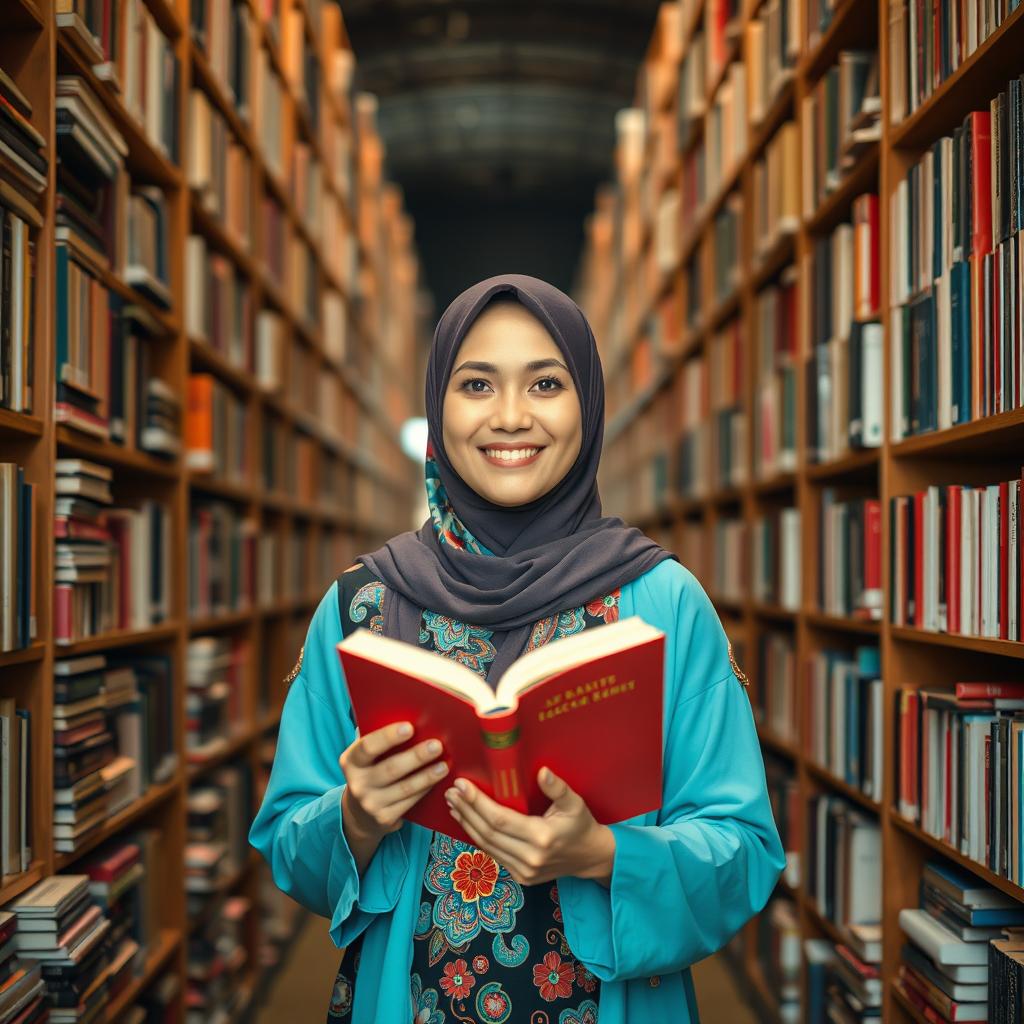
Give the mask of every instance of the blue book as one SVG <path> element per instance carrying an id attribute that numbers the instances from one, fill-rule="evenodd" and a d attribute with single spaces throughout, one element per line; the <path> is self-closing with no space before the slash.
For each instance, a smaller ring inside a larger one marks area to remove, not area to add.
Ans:
<path id="1" fill-rule="evenodd" d="M 965 261 L 957 261 L 952 265 L 950 277 L 951 325 L 951 341 L 953 397 L 952 419 L 953 425 L 969 422 L 971 415 L 971 309 L 970 265 Z"/>

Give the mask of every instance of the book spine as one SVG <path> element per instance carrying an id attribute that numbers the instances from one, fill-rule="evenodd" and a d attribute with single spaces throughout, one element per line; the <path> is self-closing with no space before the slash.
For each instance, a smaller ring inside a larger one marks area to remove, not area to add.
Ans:
<path id="1" fill-rule="evenodd" d="M 491 786 L 494 797 L 503 804 L 521 813 L 529 813 L 527 802 L 527 787 L 529 780 L 523 779 L 519 762 L 519 724 L 514 711 L 480 717 L 481 734 L 491 773 Z"/>

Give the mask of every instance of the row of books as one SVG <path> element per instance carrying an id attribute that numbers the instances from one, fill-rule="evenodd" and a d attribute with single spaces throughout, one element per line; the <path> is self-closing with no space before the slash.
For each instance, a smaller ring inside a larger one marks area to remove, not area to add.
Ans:
<path id="1" fill-rule="evenodd" d="M 117 629 L 146 629 L 166 619 L 170 612 L 170 510 L 165 504 L 147 498 L 134 507 L 114 508 L 111 487 L 114 472 L 108 467 L 82 459 L 60 459 L 56 461 L 54 612 L 54 636 L 57 644 L 66 644 Z"/>
<path id="2" fill-rule="evenodd" d="M 866 959 L 852 948 L 852 943 L 836 943 L 823 939 L 806 939 L 803 944 L 803 958 L 806 965 L 807 991 L 807 1015 L 805 1019 L 809 1021 L 855 1021 L 863 1024 L 881 1019 L 882 989 L 878 959 L 872 960 Z"/>
<path id="3" fill-rule="evenodd" d="M 1019 526 L 1022 484 L 1020 478 L 983 486 L 933 485 L 912 495 L 893 497 L 891 511 L 891 549 L 892 553 L 891 606 L 893 623 L 927 630 L 1018 641 L 1022 638 L 1022 596 L 1024 584 Z"/>
<path id="4" fill-rule="evenodd" d="M 75 47 L 93 67 L 95 75 L 117 95 L 127 115 L 137 123 L 152 144 L 176 164 L 180 138 L 177 111 L 177 101 L 180 73 L 173 42 L 166 37 L 144 0 L 126 0 L 116 5 L 98 5 L 79 0 L 69 0 L 58 13 L 57 24 L 70 38 Z"/>
<path id="5" fill-rule="evenodd" d="M 131 653 L 116 656 L 90 655 L 56 661 L 54 669 L 54 847 L 58 852 L 71 853 L 102 828 L 106 820 L 139 799 L 152 785 L 170 780 L 178 764 L 173 733 L 174 711 L 173 680 L 169 656 Z"/>
<path id="6" fill-rule="evenodd" d="M 257 524 L 245 512 L 226 502 L 196 501 L 191 506 L 188 536 L 187 601 L 190 617 L 201 618 L 244 610 L 252 606 L 254 598 Z"/>
<path id="7" fill-rule="evenodd" d="M 898 184 L 891 201 L 892 245 L 893 362 L 892 425 L 894 439 L 956 425 L 1019 407 L 1024 401 L 1024 357 L 1021 343 L 1024 307 L 1020 298 L 1024 239 L 1024 207 L 1018 198 L 1024 187 L 1024 79 L 1015 78 L 991 102 L 989 109 L 971 112 L 951 135 L 940 138 Z"/>
<path id="8" fill-rule="evenodd" d="M 779 128 L 766 145 L 762 156 L 752 166 L 752 203 L 751 220 L 753 228 L 753 248 L 757 257 L 764 257 L 784 236 L 792 236 L 799 227 L 800 218 L 799 197 L 800 154 L 798 129 L 795 121 L 786 121 Z"/>
<path id="9" fill-rule="evenodd" d="M 801 832 L 803 825 L 800 806 L 801 800 L 799 785 L 791 764 L 773 755 L 766 748 L 765 753 L 766 784 L 774 818 L 785 854 L 786 862 L 782 877 L 783 882 L 793 891 L 797 891 L 801 884 L 802 865 L 801 854 L 802 847 Z"/>
<path id="10" fill-rule="evenodd" d="M 754 711 L 758 724 L 774 738 L 786 743 L 798 743 L 799 737 L 795 683 L 798 676 L 794 637 L 792 631 L 767 630 L 759 633 L 758 642 L 757 685 L 753 699 Z"/>
<path id="11" fill-rule="evenodd" d="M 821 489 L 818 547 L 818 607 L 828 615 L 877 621 L 882 617 L 882 600 L 881 507 L 878 498 L 853 497 L 842 500 L 834 487 Z"/>
<path id="12" fill-rule="evenodd" d="M 229 237 L 243 250 L 248 250 L 252 240 L 252 164 L 247 150 L 235 136 L 227 120 L 202 90 L 194 87 L 189 96 L 189 121 L 190 141 L 184 170 L 190 190 L 200 208 L 217 222 Z"/>
<path id="13" fill-rule="evenodd" d="M 1019 6 L 1019 0 L 972 0 L 958 4 L 943 0 L 936 5 L 922 0 L 889 0 L 889 44 L 890 117 L 893 124 L 898 123 L 915 110 L 993 34 Z"/>
<path id="14" fill-rule="evenodd" d="M 195 473 L 211 474 L 224 481 L 242 483 L 247 480 L 249 443 L 247 432 L 248 424 L 244 400 L 212 373 L 191 373 L 187 383 L 187 410 L 185 434 L 185 463 Z"/>
<path id="15" fill-rule="evenodd" d="M 28 870 L 32 860 L 32 783 L 31 713 L 29 709 L 17 707 L 15 699 L 3 696 L 0 700 L 0 874 L 9 875 Z"/>
<path id="16" fill-rule="evenodd" d="M 31 103 L 10 75 L 0 68 L 0 157 L 4 171 L 3 180 L 25 197 L 33 199 L 46 188 L 49 164 L 45 138 L 32 123 L 33 109 Z"/>
<path id="17" fill-rule="evenodd" d="M 21 413 L 32 413 L 34 409 L 35 355 L 35 296 L 37 272 L 36 257 L 36 243 L 31 225 L 20 213 L 13 200 L 4 203 L 4 192 L 0 187 L 0 407 Z M 3 146 L 3 112 L 14 109 L 4 103 L 3 84 L 0 78 L 0 154 Z"/>
<path id="18" fill-rule="evenodd" d="M 313 438 L 267 417 L 263 426 L 262 469 L 262 482 L 268 493 L 286 495 L 311 506 L 320 501 L 338 508 L 344 507 L 343 489 L 332 485 L 347 475 L 343 470 L 335 474 L 330 468 L 337 462 L 327 457 L 321 458 L 321 452 Z"/>
<path id="19" fill-rule="evenodd" d="M 0 653 L 26 647 L 36 638 L 35 553 L 36 492 L 34 485 L 26 480 L 24 467 L 12 462 L 0 462 Z"/>
<path id="20" fill-rule="evenodd" d="M 252 97 L 252 55 L 255 48 L 255 27 L 251 8 L 245 0 L 229 0 L 223 3 L 212 0 L 198 0 L 189 7 L 189 35 L 205 56 L 210 70 L 226 93 L 243 121 L 249 120 Z"/>
<path id="21" fill-rule="evenodd" d="M 790 266 L 779 276 L 778 280 L 758 292 L 756 300 L 754 356 L 755 389 L 754 428 L 756 433 L 754 447 L 754 471 L 756 479 L 763 480 L 797 469 L 796 440 L 798 332 L 798 280 L 795 266 Z"/>
<path id="22" fill-rule="evenodd" d="M 878 51 L 841 51 L 835 64 L 828 69 L 803 98 L 801 113 L 803 182 L 803 215 L 809 219 L 829 195 L 834 193 L 868 147 L 877 143 L 881 136 L 881 99 L 879 90 Z"/>
<path id="23" fill-rule="evenodd" d="M 253 327 L 255 316 L 253 294 L 248 280 L 230 258 L 211 249 L 202 234 L 191 234 L 185 242 L 185 328 L 190 338 L 208 345 L 226 359 L 234 368 L 249 372 L 253 369 Z"/>
<path id="24" fill-rule="evenodd" d="M 835 777 L 880 804 L 883 788 L 883 727 L 885 703 L 878 647 L 862 645 L 853 652 L 821 651 L 810 656 L 806 665 L 804 700 L 805 741 L 810 759 Z"/>
<path id="25" fill-rule="evenodd" d="M 1024 876 L 1024 850 L 1020 844 L 1021 812 L 1018 780 L 1021 763 L 1020 736 L 1024 720 L 1018 712 L 1024 708 L 1024 689 L 1018 684 L 961 682 L 951 690 L 901 688 L 898 693 L 897 754 L 899 812 L 927 832 L 1018 885 Z"/>
<path id="26" fill-rule="evenodd" d="M 864 193 L 852 202 L 852 222 L 839 224 L 829 235 L 815 240 L 811 260 L 810 357 L 807 362 L 808 453 L 813 462 L 828 462 L 839 458 L 851 450 L 882 445 L 882 392 L 883 367 L 882 326 L 876 320 L 880 305 L 880 245 L 878 196 Z"/>
<path id="27" fill-rule="evenodd" d="M 745 369 L 746 357 L 745 332 L 738 318 L 716 333 L 709 341 L 708 348 L 710 413 L 713 425 L 713 440 L 715 455 L 712 465 L 712 479 L 714 486 L 721 489 L 743 485 L 747 479 L 749 420 L 746 408 Z"/>
<path id="28" fill-rule="evenodd" d="M 799 508 L 791 507 L 778 510 L 759 517 L 753 525 L 752 578 L 753 597 L 755 601 L 794 611 L 800 610 L 802 587 L 800 550 L 801 540 L 801 520 Z"/>
<path id="29" fill-rule="evenodd" d="M 245 708 L 243 704 L 246 674 L 250 671 L 249 643 L 245 638 L 220 636 L 205 636 L 189 639 L 186 656 L 185 747 L 189 763 L 201 764 L 223 751 L 244 724 Z"/>
<path id="30" fill-rule="evenodd" d="M 746 24 L 745 53 L 749 91 L 749 118 L 756 125 L 762 122 L 773 102 L 788 82 L 792 81 L 801 50 L 801 5 L 799 0 L 768 0 Z"/>
<path id="31" fill-rule="evenodd" d="M 801 941 L 798 910 L 794 901 L 787 897 L 774 897 L 756 919 L 756 937 L 757 959 L 761 966 L 764 980 L 777 1003 L 778 1019 L 785 1024 L 797 1024 L 800 1020 L 801 988 Z"/>

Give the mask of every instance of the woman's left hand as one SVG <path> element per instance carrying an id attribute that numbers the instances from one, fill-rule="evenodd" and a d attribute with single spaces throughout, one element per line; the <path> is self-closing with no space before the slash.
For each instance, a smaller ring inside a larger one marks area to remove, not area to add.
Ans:
<path id="1" fill-rule="evenodd" d="M 566 875 L 597 880 L 606 886 L 610 884 L 615 848 L 614 836 L 609 828 L 597 822 L 580 796 L 548 769 L 542 767 L 537 777 L 541 791 L 553 801 L 543 816 L 524 815 L 498 804 L 467 780 L 460 778 L 444 793 L 451 813 L 478 847 L 505 867 L 516 881 L 525 885 L 537 885 Z"/>

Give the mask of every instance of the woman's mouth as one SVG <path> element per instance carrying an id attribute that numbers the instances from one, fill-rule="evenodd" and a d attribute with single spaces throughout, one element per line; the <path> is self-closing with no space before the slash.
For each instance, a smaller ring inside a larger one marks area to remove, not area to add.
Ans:
<path id="1" fill-rule="evenodd" d="M 505 468 L 518 468 L 532 464 L 543 450 L 543 447 L 529 446 L 524 446 L 516 449 L 498 448 L 483 448 L 479 449 L 490 464 Z"/>

